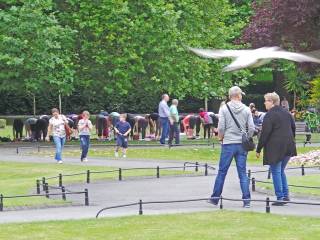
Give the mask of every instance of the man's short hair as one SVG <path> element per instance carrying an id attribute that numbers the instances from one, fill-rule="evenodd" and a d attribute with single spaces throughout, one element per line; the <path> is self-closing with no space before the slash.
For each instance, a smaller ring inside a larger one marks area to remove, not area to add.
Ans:
<path id="1" fill-rule="evenodd" d="M 237 86 L 234 86 L 230 88 L 229 91 L 229 98 L 230 98 L 241 95 L 245 95 L 245 94 L 241 89 L 241 88 Z"/>
<path id="2" fill-rule="evenodd" d="M 275 92 L 271 92 L 273 93 L 268 93 L 264 95 L 264 97 L 267 101 L 268 100 L 272 101 L 274 105 L 280 105 L 280 99 L 279 95 Z"/>
<path id="3" fill-rule="evenodd" d="M 179 102 L 177 99 L 173 99 L 172 102 L 173 105 L 178 105 L 178 101 Z"/>
<path id="4" fill-rule="evenodd" d="M 127 118 L 127 114 L 125 113 L 121 113 L 123 114 L 120 114 L 119 118 L 125 118 L 126 119 Z"/>
<path id="5" fill-rule="evenodd" d="M 166 96 L 170 96 L 167 94 L 163 94 L 162 97 L 163 100 Z"/>

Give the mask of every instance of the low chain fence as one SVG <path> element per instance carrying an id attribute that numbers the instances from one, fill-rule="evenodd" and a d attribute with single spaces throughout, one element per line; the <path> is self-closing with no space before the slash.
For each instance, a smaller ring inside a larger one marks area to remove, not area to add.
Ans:
<path id="1" fill-rule="evenodd" d="M 271 213 L 271 203 L 275 203 L 280 201 L 276 201 L 270 200 L 269 196 L 265 198 L 267 199 L 246 199 L 226 198 L 221 196 L 219 197 L 206 198 L 188 199 L 177 200 L 167 201 L 149 201 L 143 202 L 145 201 L 139 200 L 138 202 L 112 206 L 103 208 L 97 212 L 96 217 L 97 218 L 104 212 L 108 210 L 133 206 L 138 206 L 138 213 L 139 215 L 143 215 L 143 205 L 166 204 L 181 203 L 206 201 L 219 200 L 219 207 L 220 209 L 224 209 L 224 204 L 223 206 L 224 201 L 239 202 L 247 201 L 254 202 L 264 202 L 265 204 L 265 212 L 267 213 Z M 320 202 L 312 202 L 292 201 L 282 201 L 287 204 L 298 205 L 320 206 Z"/>
<path id="2" fill-rule="evenodd" d="M 39 193 L 35 194 L 21 195 L 8 196 L 1 194 L 0 195 L 0 211 L 3 211 L 4 209 L 5 203 L 5 199 L 27 198 L 36 197 L 44 197 L 49 198 L 53 196 L 61 196 L 62 198 L 62 200 L 66 201 L 66 196 L 69 195 L 83 195 L 84 197 L 84 204 L 85 206 L 89 206 L 89 196 L 88 189 L 84 189 L 84 191 L 73 192 L 71 191 L 66 192 L 64 187 L 60 188 L 62 189 L 62 192 L 60 193 L 49 193 L 49 187 L 46 183 L 45 189 L 45 193 L 43 194 Z"/>
<path id="3" fill-rule="evenodd" d="M 5 203 L 5 199 L 21 198 L 38 197 L 44 197 L 49 198 L 52 196 L 61 196 L 61 199 L 65 201 L 67 200 L 67 195 L 84 195 L 84 205 L 89 207 L 89 196 L 88 189 L 84 189 L 84 191 L 74 191 L 67 189 L 64 185 L 64 179 L 70 177 L 79 176 L 83 176 L 84 182 L 88 184 L 92 182 L 92 176 L 98 174 L 112 174 L 116 173 L 118 181 L 122 181 L 124 178 L 124 173 L 129 171 L 148 170 L 154 170 L 156 179 L 161 177 L 161 170 L 175 170 L 179 169 L 185 171 L 188 169 L 194 169 L 195 173 L 202 173 L 195 176 L 202 176 L 200 175 L 209 176 L 209 170 L 215 170 L 215 168 L 206 163 L 202 164 L 197 162 L 185 162 L 182 166 L 162 167 L 159 166 L 155 167 L 126 168 L 121 168 L 112 170 L 98 171 L 87 170 L 87 171 L 69 174 L 64 174 L 60 173 L 58 176 L 44 177 L 36 180 L 36 194 L 22 195 L 10 196 L 6 196 L 0 193 L 0 211 L 3 211 Z M 57 185 L 50 185 L 49 182 L 53 180 L 57 180 Z"/>

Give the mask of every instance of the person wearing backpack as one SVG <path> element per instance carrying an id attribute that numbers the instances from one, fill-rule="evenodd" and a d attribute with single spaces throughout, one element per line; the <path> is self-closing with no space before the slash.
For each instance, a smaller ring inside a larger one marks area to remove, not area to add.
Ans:
<path id="1" fill-rule="evenodd" d="M 218 134 L 219 139 L 221 142 L 221 150 L 218 173 L 216 177 L 212 195 L 209 201 L 212 204 L 217 205 L 223 190 L 224 182 L 233 158 L 235 159 L 241 190 L 242 191 L 243 207 L 250 208 L 250 199 L 251 197 L 249 187 L 249 180 L 247 176 L 246 166 L 248 150 L 244 147 L 249 142 L 244 141 L 244 137 L 252 138 L 254 131 L 254 125 L 252 115 L 250 109 L 246 105 L 241 102 L 243 93 L 241 89 L 237 86 L 234 86 L 229 89 L 229 102 L 220 107 L 219 113 Z"/>
<path id="2" fill-rule="evenodd" d="M 210 139 L 211 135 L 211 133 L 213 125 L 213 120 L 209 113 L 202 108 L 200 108 L 199 111 L 199 115 L 203 124 L 204 132 L 204 140 L 208 134 L 208 139 Z"/>

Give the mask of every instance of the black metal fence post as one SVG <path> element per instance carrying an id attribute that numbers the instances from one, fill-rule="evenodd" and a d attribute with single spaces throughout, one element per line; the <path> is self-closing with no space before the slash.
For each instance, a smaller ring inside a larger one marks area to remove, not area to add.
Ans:
<path id="1" fill-rule="evenodd" d="M 45 183 L 45 190 L 46 198 L 49 198 L 49 188 L 48 183 Z"/>
<path id="2" fill-rule="evenodd" d="M 86 177 L 86 181 L 88 185 L 90 182 L 90 170 L 87 170 Z"/>
<path id="3" fill-rule="evenodd" d="M 85 194 L 85 206 L 89 206 L 89 198 L 88 189 L 86 189 L 84 190 Z"/>
<path id="4" fill-rule="evenodd" d="M 1 194 L 0 197 L 0 211 L 3 211 L 3 194 Z"/>
<path id="5" fill-rule="evenodd" d="M 267 179 L 271 179 L 271 168 L 268 169 L 268 174 Z"/>
<path id="6" fill-rule="evenodd" d="M 36 190 L 37 194 L 40 194 L 40 180 L 36 180 Z"/>
<path id="7" fill-rule="evenodd" d="M 157 171 L 156 175 L 157 173 L 157 178 L 160 178 L 160 168 L 161 167 L 157 166 Z"/>
<path id="8" fill-rule="evenodd" d="M 198 162 L 196 162 L 195 165 L 195 171 L 198 172 Z"/>
<path id="9" fill-rule="evenodd" d="M 142 200 L 139 200 L 139 215 L 143 215 L 143 211 L 142 204 L 143 204 Z"/>
<path id="10" fill-rule="evenodd" d="M 62 185 L 62 174 L 60 172 L 59 177 L 59 187 L 62 187 L 63 183 Z"/>
<path id="11" fill-rule="evenodd" d="M 255 192 L 256 188 L 256 183 L 255 178 L 252 178 L 252 192 Z"/>
<path id="12" fill-rule="evenodd" d="M 65 187 L 63 186 L 61 186 L 62 196 L 62 200 L 66 201 Z"/>
<path id="13" fill-rule="evenodd" d="M 270 213 L 270 200 L 268 196 L 266 199 L 266 213 Z"/>
<path id="14" fill-rule="evenodd" d="M 19 148 L 17 146 L 16 150 L 16 154 L 19 154 Z"/>
<path id="15" fill-rule="evenodd" d="M 119 168 L 119 181 L 122 181 L 122 170 L 123 169 Z"/>
<path id="16" fill-rule="evenodd" d="M 205 176 L 208 176 L 208 165 L 209 164 L 205 163 Z"/>
<path id="17" fill-rule="evenodd" d="M 249 169 L 247 174 L 249 181 L 251 178 L 251 170 Z"/>
<path id="18" fill-rule="evenodd" d="M 40 151 L 40 145 L 38 145 L 38 154 Z"/>
<path id="19" fill-rule="evenodd" d="M 220 209 L 223 209 L 223 198 L 224 197 L 220 196 Z"/>
<path id="20" fill-rule="evenodd" d="M 301 173 L 303 177 L 305 174 L 305 169 L 303 163 L 301 166 Z"/>
<path id="21" fill-rule="evenodd" d="M 43 191 L 45 191 L 47 189 L 45 188 L 46 180 L 44 176 L 42 179 L 42 183 Z"/>

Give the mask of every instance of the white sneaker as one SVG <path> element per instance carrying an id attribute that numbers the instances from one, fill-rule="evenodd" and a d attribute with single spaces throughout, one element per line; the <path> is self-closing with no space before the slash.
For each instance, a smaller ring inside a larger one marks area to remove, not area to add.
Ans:
<path id="1" fill-rule="evenodd" d="M 126 155 L 121 156 L 124 158 L 126 158 Z"/>
<path id="2" fill-rule="evenodd" d="M 85 158 L 81 161 L 86 162 L 88 162 L 88 160 L 89 159 Z"/>
<path id="3" fill-rule="evenodd" d="M 119 153 L 118 152 L 114 152 L 116 153 L 114 154 L 117 159 L 119 157 Z"/>
<path id="4" fill-rule="evenodd" d="M 64 161 L 61 160 L 57 161 L 58 164 L 62 164 L 63 162 Z"/>

